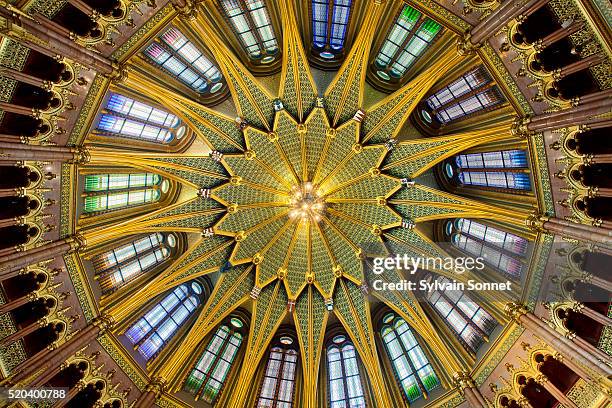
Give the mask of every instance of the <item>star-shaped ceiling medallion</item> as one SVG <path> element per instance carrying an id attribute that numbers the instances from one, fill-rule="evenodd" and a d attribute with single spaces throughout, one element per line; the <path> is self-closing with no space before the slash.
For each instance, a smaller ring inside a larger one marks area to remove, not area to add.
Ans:
<path id="1" fill-rule="evenodd" d="M 256 285 L 262 288 L 277 278 L 283 280 L 289 299 L 296 299 L 307 283 L 314 283 L 324 298 L 331 297 L 336 279 L 344 276 L 360 286 L 363 282 L 363 247 L 373 241 L 382 242 L 380 236 L 384 230 L 401 225 L 402 217 L 387 204 L 388 200 L 401 186 L 400 180 L 382 173 L 380 167 L 387 153 L 385 145 L 361 146 L 360 141 L 360 124 L 357 117 L 335 128 L 331 127 L 322 105 L 314 108 L 303 123 L 299 123 L 283 108 L 276 113 L 272 132 L 266 132 L 250 127 L 245 130 L 245 141 L 247 149 L 244 154 L 223 155 L 222 163 L 230 176 L 230 182 L 212 190 L 212 197 L 228 208 L 227 214 L 214 226 L 215 233 L 234 236 L 237 242 L 229 261 L 234 265 L 250 262 L 256 264 Z"/>

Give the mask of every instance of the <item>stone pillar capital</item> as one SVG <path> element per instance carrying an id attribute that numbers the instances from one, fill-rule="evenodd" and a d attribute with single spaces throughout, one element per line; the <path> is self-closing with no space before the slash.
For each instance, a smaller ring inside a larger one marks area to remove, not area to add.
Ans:
<path id="1" fill-rule="evenodd" d="M 518 137 L 525 138 L 534 134 L 528 130 L 528 126 L 531 121 L 530 117 L 521 117 L 517 116 L 513 121 L 511 128 L 511 133 Z"/>
<path id="2" fill-rule="evenodd" d="M 549 222 L 550 217 L 536 213 L 530 214 L 525 221 L 527 227 L 533 231 L 542 233 L 546 232 L 544 225 L 548 220 Z"/>
<path id="3" fill-rule="evenodd" d="M 166 380 L 162 377 L 158 376 L 153 378 L 152 378 L 150 382 L 146 385 L 145 391 L 150 392 L 155 394 L 155 398 L 159 398 L 162 395 L 166 388 Z"/>
<path id="4" fill-rule="evenodd" d="M 469 56 L 475 54 L 477 49 L 482 45 L 478 44 L 474 44 L 471 40 L 471 33 L 468 32 L 461 37 L 458 37 L 456 44 L 457 49 L 457 53 L 461 56 Z"/>
<path id="5" fill-rule="evenodd" d="M 504 310 L 506 312 L 507 316 L 517 323 L 520 323 L 520 317 L 528 313 L 530 313 L 526 306 L 519 303 L 511 302 L 505 305 Z"/>
<path id="6" fill-rule="evenodd" d="M 458 390 L 463 393 L 466 388 L 475 388 L 476 386 L 475 382 L 472 378 L 469 373 L 464 371 L 462 371 L 453 373 L 453 383 Z"/>
<path id="7" fill-rule="evenodd" d="M 116 322 L 115 321 L 113 317 L 107 314 L 102 314 L 93 320 L 92 323 L 95 326 L 99 328 L 99 335 L 102 335 L 114 327 Z"/>

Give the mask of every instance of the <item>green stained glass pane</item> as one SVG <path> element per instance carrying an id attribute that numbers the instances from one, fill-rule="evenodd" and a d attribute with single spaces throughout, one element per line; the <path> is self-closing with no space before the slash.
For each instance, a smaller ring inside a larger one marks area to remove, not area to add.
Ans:
<path id="1" fill-rule="evenodd" d="M 422 28 L 423 31 L 430 36 L 430 40 L 431 39 L 440 32 L 441 28 L 441 25 L 430 19 L 427 19 L 423 25 Z"/>
<path id="2" fill-rule="evenodd" d="M 414 376 L 411 376 L 403 381 L 403 387 L 405 391 L 406 395 L 410 402 L 412 402 L 420 398 L 422 394 Z"/>
<path id="3" fill-rule="evenodd" d="M 89 192 L 102 191 L 108 189 L 108 175 L 86 175 L 85 178 L 85 192 Z"/>
<path id="4" fill-rule="evenodd" d="M 84 212 L 88 213 L 98 211 L 105 210 L 106 206 L 107 196 L 94 196 L 92 197 L 85 197 L 84 206 Z"/>
<path id="5" fill-rule="evenodd" d="M 400 16 L 400 20 L 404 20 L 404 21 L 412 23 L 412 25 L 417 22 L 421 15 L 421 13 L 415 9 L 409 6 L 405 6 Z"/>
<path id="6" fill-rule="evenodd" d="M 203 379 L 196 376 L 196 371 L 193 371 L 186 380 L 184 390 L 190 393 L 196 393 L 201 386 L 203 382 Z"/>

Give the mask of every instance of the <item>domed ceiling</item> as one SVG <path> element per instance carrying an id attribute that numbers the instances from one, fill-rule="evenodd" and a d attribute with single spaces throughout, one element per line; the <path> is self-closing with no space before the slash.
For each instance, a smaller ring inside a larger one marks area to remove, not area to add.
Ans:
<path id="1" fill-rule="evenodd" d="M 280 19 L 279 47 L 271 61 L 281 71 L 265 73 L 261 65 L 253 68 L 226 39 L 217 22 L 204 18 L 214 2 L 186 3 L 179 15 L 168 5 L 116 53 L 124 61 L 112 80 L 96 78 L 97 96 L 88 98 L 90 122 L 94 108 L 103 111 L 107 90 L 149 100 L 176 116 L 187 129 L 175 143 L 178 149 L 146 148 L 130 143 L 101 143 L 94 131 L 70 140 L 87 149 L 87 163 L 78 165 L 64 191 L 62 234 L 79 233 L 90 250 L 139 234 L 162 233 L 184 234 L 181 253 L 158 274 L 103 297 L 91 270 L 91 251 L 67 257 L 71 274 L 87 286 L 78 297 L 85 309 L 101 311 L 117 322 L 116 334 L 123 338 L 124 330 L 156 299 L 184 284 L 205 277 L 211 285 L 208 297 L 189 327 L 184 328 L 162 359 L 146 362 L 124 341 L 123 359 L 162 379 L 176 390 L 203 341 L 237 309 L 252 312 L 240 377 L 227 406 L 237 406 L 246 396 L 258 365 L 280 328 L 293 327 L 299 344 L 305 393 L 311 406 L 316 406 L 318 379 L 326 332 L 332 322 L 344 328 L 363 362 L 378 406 L 393 406 L 388 397 L 375 334 L 373 305 L 382 304 L 408 322 L 436 358 L 443 384 L 452 384 L 452 375 L 464 369 L 436 326 L 410 291 L 372 291 L 371 258 L 397 253 L 444 258 L 451 256 L 433 240 L 432 221 L 464 217 L 495 220 L 525 231 L 533 214 L 551 210 L 548 181 L 534 182 L 534 200 L 527 205 L 508 206 L 444 192 L 434 180 L 432 169 L 452 156 L 480 145 L 524 144 L 533 172 L 543 171 L 543 142 L 520 139 L 513 133 L 512 118 L 530 109 L 503 65 L 487 44 L 483 62 L 510 102 L 498 116 L 490 115 L 488 122 L 435 137 L 417 132 L 409 119 L 436 84 L 464 63 L 481 58 L 458 47 L 459 37 L 446 27 L 443 43 L 410 79 L 383 94 L 367 74 L 373 59 L 373 44 L 390 1 L 367 1 L 353 42 L 342 63 L 328 72 L 308 57 L 309 44 L 304 45 L 301 18 L 293 1 L 281 0 L 272 4 Z M 160 176 L 173 199 L 147 210 L 116 218 L 110 213 L 93 220 L 83 216 L 81 176 L 97 169 L 127 168 Z M 155 35 L 173 26 L 204 44 L 219 72 L 211 77 L 209 100 L 182 90 L 164 74 L 152 74 L 142 53 Z M 454 29 L 466 26 L 440 7 L 425 1 L 439 14 L 432 16 Z M 431 271 L 460 281 L 481 278 L 434 267 Z M 375 278 L 391 283 L 406 278 L 398 270 L 388 270 Z M 516 296 L 531 296 L 521 285 L 519 281 Z"/>

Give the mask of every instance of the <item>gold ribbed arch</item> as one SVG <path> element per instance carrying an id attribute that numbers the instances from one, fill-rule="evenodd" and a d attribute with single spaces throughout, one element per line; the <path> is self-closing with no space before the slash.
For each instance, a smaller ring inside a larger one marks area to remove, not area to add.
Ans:
<path id="1" fill-rule="evenodd" d="M 340 70 L 325 92 L 317 90 L 297 28 L 293 1 L 278 0 L 283 16 L 283 60 L 279 95 L 273 95 L 243 65 L 199 12 L 193 20 L 185 20 L 206 42 L 228 84 L 236 111 L 245 122 L 240 128 L 236 119 L 170 90 L 145 73 L 135 65 L 123 84 L 161 104 L 181 118 L 216 155 L 138 153 L 108 148 L 91 148 L 92 165 L 121 165 L 158 173 L 184 186 L 178 203 L 126 221 L 81 231 L 90 246 L 102 245 L 119 235 L 155 231 L 177 231 L 203 234 L 163 272 L 106 311 L 119 322 L 127 319 L 153 297 L 193 278 L 212 273 L 220 274 L 213 292 L 192 326 L 157 374 L 169 381 L 183 373 L 190 354 L 224 317 L 253 297 L 253 316 L 244 361 L 228 406 L 240 406 L 252 384 L 257 366 L 281 322 L 293 317 L 303 358 L 304 388 L 303 407 L 317 406 L 317 382 L 323 338 L 328 316 L 324 303 L 333 300 L 334 312 L 350 336 L 365 365 L 379 407 L 393 406 L 382 374 L 367 297 L 361 287 L 367 280 L 363 245 L 378 243 L 382 249 L 406 244 L 422 254 L 446 255 L 419 231 L 420 222 L 459 217 L 488 218 L 519 226 L 524 225 L 530 214 L 456 196 L 404 180 L 417 177 L 441 161 L 476 145 L 512 139 L 509 122 L 502 122 L 488 129 L 390 144 L 425 94 L 460 57 L 453 48 L 446 50 L 432 67 L 365 112 L 363 96 L 372 40 L 383 9 L 381 0 L 368 0 L 365 22 Z M 378 298 L 405 319 L 443 361 L 443 367 L 451 373 L 462 370 L 461 364 L 413 298 L 403 294 L 375 294 Z M 325 204 L 319 218 L 290 218 L 296 189 L 308 183 L 316 185 L 317 195 Z M 275 99 L 281 100 L 285 109 L 274 111 Z M 366 120 L 354 114 L 364 108 Z M 405 228 L 410 223 L 417 224 L 415 229 Z"/>

